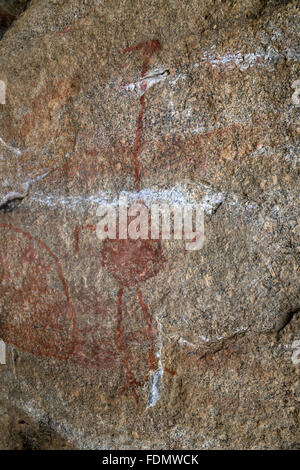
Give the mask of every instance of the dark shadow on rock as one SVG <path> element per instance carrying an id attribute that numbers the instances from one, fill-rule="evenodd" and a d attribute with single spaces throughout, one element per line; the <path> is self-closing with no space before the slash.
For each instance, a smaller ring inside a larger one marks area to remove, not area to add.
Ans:
<path id="1" fill-rule="evenodd" d="M 31 0 L 0 0 L 0 40 L 1 40 L 6 31 L 10 28 L 11 25 L 15 20 L 26 8 L 30 1 Z"/>
<path id="2" fill-rule="evenodd" d="M 2 435 L 0 437 L 0 446 L 1 450 L 69 450 L 74 449 L 73 444 L 69 442 L 55 430 L 55 424 L 46 415 L 40 419 L 34 420 L 18 408 L 9 405 L 8 403 L 0 402 L 0 407 L 1 411 L 0 422 L 2 431 Z"/>

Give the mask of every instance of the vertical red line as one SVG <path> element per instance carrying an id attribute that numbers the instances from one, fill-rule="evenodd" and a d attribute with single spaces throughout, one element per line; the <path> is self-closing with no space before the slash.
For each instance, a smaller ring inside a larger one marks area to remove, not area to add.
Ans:
<path id="1" fill-rule="evenodd" d="M 122 309 L 123 287 L 120 287 L 118 293 L 118 298 L 117 303 L 118 307 L 117 328 L 117 333 L 119 341 L 119 345 L 122 357 L 123 362 L 128 375 L 129 383 L 132 392 L 137 404 L 139 402 L 139 398 L 137 393 L 134 387 L 134 384 L 138 385 L 137 381 L 135 381 L 133 374 L 129 366 L 128 361 L 126 355 L 124 340 L 122 326 L 122 320 L 123 314 Z M 121 394 L 126 390 L 126 384 L 121 390 Z"/>
<path id="2" fill-rule="evenodd" d="M 144 94 L 147 88 L 146 83 L 144 85 L 142 82 L 141 87 L 143 94 L 140 99 L 140 110 L 138 118 L 136 134 L 133 154 L 135 177 L 136 184 L 139 191 L 140 189 L 140 173 L 139 154 L 141 146 L 141 137 L 143 129 L 143 120 L 145 109 L 145 105 L 146 103 Z M 141 75 L 141 79 L 144 78 L 148 70 L 148 66 L 151 58 L 154 53 L 160 49 L 160 45 L 158 40 L 149 40 L 149 41 L 142 43 L 127 48 L 122 52 L 126 53 L 131 51 L 144 49 L 144 55 L 145 59 L 143 63 Z"/>
<path id="3" fill-rule="evenodd" d="M 143 84 L 141 84 L 141 87 L 143 94 L 140 99 L 140 110 L 139 114 L 138 119 L 136 134 L 134 149 L 134 159 L 135 177 L 137 188 L 140 191 L 140 174 L 139 153 L 141 145 L 141 137 L 143 129 L 143 120 L 146 104 L 145 96 L 146 86 L 143 87 Z M 146 75 L 148 68 L 150 57 L 147 57 L 144 62 L 142 67 L 141 80 Z"/>
<path id="4" fill-rule="evenodd" d="M 79 252 L 79 236 L 80 230 L 87 229 L 92 231 L 96 231 L 96 226 L 94 225 L 89 224 L 87 225 L 81 225 L 83 226 L 76 225 L 75 230 L 75 235 L 74 233 L 75 241 L 75 253 L 78 254 Z"/>
<path id="5" fill-rule="evenodd" d="M 79 250 L 79 236 L 80 226 L 78 225 L 76 225 L 75 230 L 75 253 L 78 254 Z"/>

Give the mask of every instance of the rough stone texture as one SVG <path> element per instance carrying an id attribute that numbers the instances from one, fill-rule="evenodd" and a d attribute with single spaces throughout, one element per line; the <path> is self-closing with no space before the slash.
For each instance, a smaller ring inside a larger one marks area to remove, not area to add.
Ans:
<path id="1" fill-rule="evenodd" d="M 132 1 L 33 0 L 23 15 L 6 32 L 0 44 L 0 79 L 7 84 L 7 101 L 0 109 L 0 336 L 7 344 L 7 365 L 0 365 L 0 448 L 187 449 L 290 449 L 299 448 L 299 349 L 300 331 L 299 298 L 299 191 L 297 142 L 299 135 L 299 61 L 297 1 L 158 0 Z M 205 244 L 201 251 L 187 252 L 182 242 L 101 243 L 94 232 L 98 204 L 117 199 L 122 190 L 133 200 L 148 202 L 159 200 L 202 203 L 205 209 Z"/>

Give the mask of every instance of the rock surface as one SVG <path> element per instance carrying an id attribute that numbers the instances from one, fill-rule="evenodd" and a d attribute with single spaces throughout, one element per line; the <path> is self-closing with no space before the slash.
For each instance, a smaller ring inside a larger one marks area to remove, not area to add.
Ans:
<path id="1" fill-rule="evenodd" d="M 0 365 L 0 448 L 159 449 L 292 449 L 300 447 L 299 424 L 299 208 L 299 64 L 297 2 L 268 0 L 132 1 L 32 0 L 24 13 L 5 34 L 0 43 L 0 79 L 6 85 L 6 104 L 0 105 L 0 337 L 6 342 L 6 365 Z M 95 232 L 97 206 L 116 201 L 121 192 L 147 205 L 158 200 L 201 204 L 205 211 L 205 243 L 200 251 L 186 251 L 181 241 L 99 242 Z"/>

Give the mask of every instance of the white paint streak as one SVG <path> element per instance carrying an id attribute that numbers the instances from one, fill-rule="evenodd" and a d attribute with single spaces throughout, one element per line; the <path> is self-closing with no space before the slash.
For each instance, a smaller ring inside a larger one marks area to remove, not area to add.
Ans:
<path id="1" fill-rule="evenodd" d="M 19 185 L 19 186 L 18 190 L 12 190 L 7 192 L 0 200 L 0 206 L 1 206 L 14 199 L 18 198 L 22 199 L 28 195 L 30 186 L 31 184 L 36 182 L 42 179 L 47 176 L 50 172 L 50 171 L 47 172 L 33 179 L 29 179 L 23 183 Z M 2 188 L 8 187 L 12 187 L 12 185 L 6 180 L 2 182 Z"/>
<path id="2" fill-rule="evenodd" d="M 206 127 L 200 125 L 195 128 L 193 128 L 189 130 L 188 131 L 193 134 L 201 134 L 205 132 L 207 132 L 207 128 L 204 128 Z"/>
<path id="3" fill-rule="evenodd" d="M 105 196 L 107 193 L 97 195 L 81 196 L 83 195 L 71 196 L 63 196 L 59 194 L 51 193 L 53 194 L 46 194 L 40 191 L 36 191 L 31 194 L 30 199 L 42 205 L 50 207 L 55 207 L 62 206 L 70 209 L 71 210 L 76 210 L 82 206 L 86 206 L 87 204 L 94 205 L 109 205 L 108 201 L 100 196 Z"/>
<path id="4" fill-rule="evenodd" d="M 230 334 L 228 335 L 219 335 L 214 338 L 208 339 L 210 338 L 201 337 L 204 341 L 208 343 L 212 343 L 220 341 L 226 340 L 237 334 L 242 333 L 248 331 L 248 327 L 240 327 L 236 329 Z"/>
<path id="5" fill-rule="evenodd" d="M 2 80 L 0 80 L 0 104 L 1 104 L 5 105 L 6 103 L 6 83 Z"/>
<path id="6" fill-rule="evenodd" d="M 50 207 L 54 207 L 58 205 L 67 206 L 74 209 L 81 204 L 94 204 L 106 206 L 113 206 L 117 207 L 119 203 L 119 198 L 112 198 L 110 192 L 100 191 L 96 194 L 85 196 L 81 195 L 73 196 L 62 196 L 58 194 L 45 194 L 39 191 L 32 194 L 31 199 Z M 142 201 L 147 204 L 150 204 L 156 202 L 169 202 L 183 206 L 194 201 L 188 197 L 180 187 L 176 186 L 167 190 L 155 190 L 148 188 L 138 191 L 124 191 L 120 192 L 119 197 L 126 197 L 130 204 L 136 203 L 138 201 Z"/>
<path id="7" fill-rule="evenodd" d="M 119 194 L 128 198 L 129 203 L 134 203 L 140 200 L 142 200 L 145 204 L 149 204 L 157 202 L 167 202 L 172 204 L 176 204 L 180 206 L 184 206 L 187 204 L 195 202 L 179 185 L 165 190 L 154 190 L 150 188 L 145 188 L 138 192 L 123 191 Z M 114 200 L 115 204 L 117 204 L 119 200 Z"/>
<path id="8" fill-rule="evenodd" d="M 27 180 L 26 183 L 34 183 L 39 181 L 44 178 L 50 173 L 51 173 L 51 170 L 50 170 L 46 172 L 45 173 L 38 176 L 36 178 Z"/>
<path id="9" fill-rule="evenodd" d="M 199 335 L 199 338 L 203 341 L 207 343 L 210 342 L 210 339 L 206 337 L 203 335 Z"/>
<path id="10" fill-rule="evenodd" d="M 6 363 L 6 344 L 1 338 L 0 341 L 0 363 L 1 365 L 5 365 Z"/>

